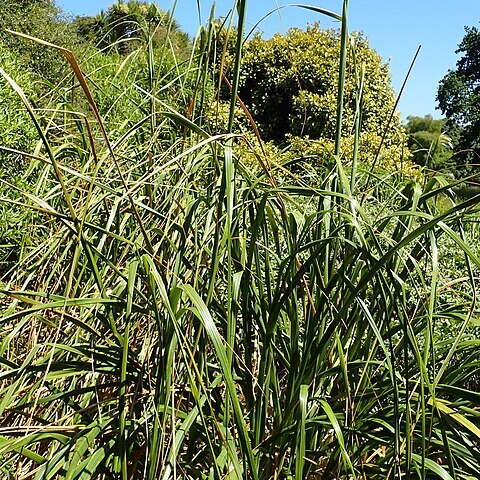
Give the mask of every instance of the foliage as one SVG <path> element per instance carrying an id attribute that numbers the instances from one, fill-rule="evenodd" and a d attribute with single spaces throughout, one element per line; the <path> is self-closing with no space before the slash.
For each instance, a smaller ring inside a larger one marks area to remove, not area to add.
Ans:
<path id="1" fill-rule="evenodd" d="M 477 478 L 480 453 L 479 343 L 471 326 L 479 321 L 476 288 L 480 258 L 465 236 L 465 226 L 479 214 L 479 197 L 458 204 L 443 176 L 413 178 L 345 167 L 339 158 L 330 158 L 321 171 L 311 169 L 307 179 L 300 170 L 268 163 L 255 172 L 234 155 L 232 143 L 240 134 L 209 135 L 196 120 L 206 117 L 204 101 L 193 102 L 188 116 L 162 98 L 163 85 L 148 81 L 141 98 L 121 81 L 118 101 L 131 101 L 129 109 L 118 108 L 115 121 L 136 122 L 118 136 L 116 124 L 108 119 L 113 94 L 103 106 L 101 90 L 94 93 L 108 121 L 104 122 L 80 68 L 70 56 L 77 78 L 66 96 L 61 85 L 52 95 L 65 99 L 56 112 L 29 110 L 43 144 L 36 157 L 34 194 L 17 195 L 21 206 L 43 215 L 30 229 L 43 229 L 45 234 L 19 253 L 18 263 L 2 278 L 0 304 L 2 331 L 0 338 L 0 472 L 5 479 L 163 479 L 177 478 L 254 480 L 320 478 L 383 480 L 397 478 Z M 194 64 L 171 81 L 181 93 L 187 76 L 196 87 L 209 75 L 206 63 Z M 79 89 L 85 92 L 89 113 L 72 109 Z M 207 41 L 197 61 L 210 57 Z M 123 61 L 116 72 L 122 77 Z"/>
<path id="2" fill-rule="evenodd" d="M 76 39 L 68 21 L 62 17 L 60 11 L 53 0 L 3 0 L 0 4 L 0 18 L 2 18 L 2 27 L 30 35 L 69 48 L 75 43 Z M 40 45 L 13 36 L 2 29 L 0 33 L 0 40 L 6 48 L 10 49 L 19 57 L 18 62 L 30 70 L 41 75 L 43 80 L 55 83 L 62 78 L 64 71 L 64 64 L 60 55 L 53 50 L 47 51 Z"/>
<path id="3" fill-rule="evenodd" d="M 340 32 L 333 30 L 323 30 L 316 24 L 306 30 L 292 29 L 284 36 L 278 34 L 267 40 L 255 36 L 247 45 L 247 51 L 242 68 L 241 98 L 249 107 L 266 139 L 282 141 L 287 133 L 297 136 L 308 136 L 313 139 L 323 138 L 334 139 L 337 105 L 336 101 L 338 77 L 334 72 L 338 71 L 338 62 L 340 47 Z M 362 65 L 365 69 L 365 79 L 363 90 L 362 131 L 382 135 L 395 104 L 395 95 L 390 83 L 388 67 L 360 34 L 355 34 L 351 39 L 347 76 L 345 80 L 344 129 L 347 136 L 353 133 L 356 98 L 355 94 Z M 401 129 L 397 117 L 388 133 L 393 137 Z"/>
<path id="4" fill-rule="evenodd" d="M 24 109 L 21 101 L 5 80 L 1 77 L 0 82 L 0 111 L 2 112 L 0 134 L 0 146 L 12 148 L 21 151 L 30 151 L 35 142 L 36 137 L 36 133 L 27 114 Z M 32 76 L 18 61 L 15 54 L 4 44 L 0 41 L 0 48 L 1 68 L 18 82 L 30 96 L 33 92 L 32 85 Z M 3 173 L 13 173 L 21 168 L 21 163 L 18 155 L 12 154 L 0 150 L 0 157 L 2 160 L 0 167 Z"/>
<path id="5" fill-rule="evenodd" d="M 445 133 L 445 120 L 441 119 L 435 119 L 430 115 L 425 115 L 424 117 L 412 116 L 407 117 L 407 121 L 405 125 L 405 130 L 408 136 L 408 146 L 413 156 L 412 158 L 415 163 L 436 170 L 442 170 L 452 166 L 451 158 L 453 145 L 450 138 Z"/>
<path id="6" fill-rule="evenodd" d="M 163 11 L 153 2 L 131 0 L 127 2 L 120 0 L 108 8 L 106 12 L 102 12 L 92 17 L 77 17 L 74 22 L 76 30 L 80 37 L 91 42 L 100 49 L 115 47 L 121 54 L 126 55 L 138 46 L 138 41 L 144 41 L 150 39 L 156 45 L 165 45 L 169 50 L 173 49 L 176 55 L 187 56 L 189 49 L 189 39 L 187 34 L 182 32 L 178 24 L 169 12 Z"/>
<path id="7" fill-rule="evenodd" d="M 150 136 L 155 125 L 169 123 L 169 120 L 158 113 L 159 105 L 164 102 L 170 107 L 187 114 L 193 91 L 195 79 L 192 70 L 188 71 L 186 63 L 176 64 L 174 58 L 167 57 L 162 61 L 155 55 L 148 59 L 148 45 L 138 44 L 137 49 L 126 58 L 114 50 L 107 52 L 96 49 L 92 47 L 82 61 L 82 68 L 91 85 L 93 85 L 93 97 L 112 141 L 116 141 L 122 138 L 138 123 L 134 130 L 135 135 L 123 139 L 125 143 L 133 142 L 142 143 Z M 86 101 L 81 92 L 75 93 L 71 107 L 84 113 L 93 120 Z M 155 150 L 165 141 L 169 144 L 172 132 L 167 128 L 163 133 L 158 129 L 151 148 Z M 150 97 L 145 92 L 156 91 L 155 98 Z M 144 122 L 146 116 L 151 116 L 150 121 Z M 63 93 L 63 97 L 69 97 L 68 93 Z M 92 128 L 97 130 L 97 126 L 93 123 Z"/>
<path id="8" fill-rule="evenodd" d="M 0 204 L 0 276 L 5 270 L 6 266 L 16 261 L 25 233 L 32 218 L 31 212 L 19 208 L 7 202 L 18 197 L 17 189 L 28 191 L 29 187 L 23 176 L 29 164 L 20 152 L 31 153 L 38 139 L 34 128 L 18 96 L 2 76 L 0 80 L 0 196 L 3 200 Z M 31 97 L 33 94 L 32 75 L 19 64 L 15 55 L 0 40 L 0 48 L 1 68 L 18 82 Z"/>
<path id="9" fill-rule="evenodd" d="M 316 24 L 304 31 L 292 28 L 286 36 L 278 34 L 266 41 L 257 35 L 245 45 L 246 52 L 242 67 L 239 95 L 250 111 L 264 140 L 284 146 L 292 143 L 292 152 L 300 152 L 297 148 L 301 143 L 308 144 L 308 151 L 318 159 L 317 166 L 327 159 L 333 150 L 337 111 L 337 77 L 331 73 L 337 71 L 340 45 L 340 33 L 334 30 L 323 30 Z M 341 157 L 346 161 L 352 158 L 353 148 L 359 85 L 362 84 L 361 113 L 361 126 L 362 133 L 359 160 L 370 165 L 380 162 L 383 168 L 396 169 L 403 165 L 410 176 L 415 170 L 410 161 L 410 154 L 405 144 L 406 138 L 396 113 L 390 120 L 395 102 L 395 96 L 390 83 L 388 68 L 360 34 L 355 34 L 350 38 L 349 63 L 345 83 L 345 99 L 343 121 L 343 134 L 345 139 Z M 225 28 L 224 23 L 214 22 L 215 41 L 211 61 L 214 66 L 216 84 L 222 70 L 228 78 L 233 65 L 235 27 Z M 236 121 L 242 132 L 251 128 L 244 114 L 241 111 Z M 230 91 L 224 78 L 220 94 L 220 104 Z M 219 107 L 216 102 L 212 102 L 212 111 L 217 112 L 227 108 L 227 104 Z M 212 131 L 225 131 L 220 128 L 225 122 L 221 119 L 213 124 L 218 129 Z"/>
<path id="10" fill-rule="evenodd" d="M 382 144 L 382 138 L 371 132 L 362 132 L 359 137 L 358 152 L 358 158 L 361 159 L 365 166 L 375 165 L 375 170 L 390 172 L 398 172 L 410 178 L 416 178 L 420 176 L 420 170 L 416 165 L 411 162 L 409 150 L 405 146 L 402 133 L 396 138 Z M 322 168 L 325 164 L 325 159 L 333 158 L 334 148 L 334 140 L 320 138 L 315 140 L 294 136 L 288 136 L 289 150 L 294 157 L 307 159 L 317 168 Z M 349 136 L 344 139 L 341 145 L 340 154 L 341 158 L 347 163 L 353 156 L 355 145 L 355 136 Z"/>
<path id="11" fill-rule="evenodd" d="M 454 138 L 456 150 L 463 150 L 458 155 L 458 163 L 467 163 L 479 164 L 478 157 L 480 150 L 480 92 L 479 88 L 480 76 L 480 60 L 478 54 L 480 47 L 480 31 L 475 27 L 467 28 L 465 36 L 455 52 L 462 56 L 457 62 L 455 70 L 450 70 L 440 82 L 437 97 L 440 109 L 447 119 L 447 132 Z M 462 172 L 467 173 L 472 171 L 472 166 L 466 165 Z"/>

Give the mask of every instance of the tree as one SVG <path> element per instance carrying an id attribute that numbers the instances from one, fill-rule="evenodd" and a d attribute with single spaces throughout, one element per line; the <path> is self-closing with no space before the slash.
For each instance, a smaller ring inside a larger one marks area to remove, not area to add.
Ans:
<path id="1" fill-rule="evenodd" d="M 408 116 L 405 128 L 408 138 L 408 146 L 413 156 L 413 161 L 419 165 L 426 166 L 435 170 L 440 170 L 451 166 L 449 162 L 452 155 L 452 143 L 450 138 L 445 132 L 445 125 L 446 121 L 443 119 L 434 119 L 430 114 L 423 117 L 415 116 Z"/>
<path id="2" fill-rule="evenodd" d="M 264 140 L 270 140 L 280 145 L 288 144 L 305 151 L 306 145 L 298 139 L 316 143 L 309 145 L 317 150 L 320 156 L 333 150 L 337 113 L 337 92 L 341 33 L 337 30 L 322 30 L 317 23 L 303 31 L 297 28 L 290 29 L 286 35 L 277 34 L 266 40 L 257 35 L 246 43 L 244 59 L 242 65 L 239 95 L 250 111 L 258 126 Z M 345 155 L 349 156 L 353 148 L 357 86 L 364 67 L 363 106 L 361 127 L 362 133 L 360 149 L 361 159 L 368 163 L 374 161 L 382 144 L 381 157 L 394 168 L 403 161 L 405 152 L 404 145 L 406 138 L 397 113 L 387 130 L 387 125 L 395 104 L 395 93 L 391 84 L 388 66 L 370 46 L 367 39 L 359 33 L 351 34 L 347 65 L 343 122 L 342 129 L 346 145 Z M 232 64 L 231 45 L 227 43 L 226 51 L 225 70 L 227 78 Z M 225 35 L 216 34 L 222 46 L 226 44 Z"/>
<path id="3" fill-rule="evenodd" d="M 99 48 L 104 49 L 114 46 L 122 54 L 127 54 L 137 47 L 140 39 L 145 40 L 151 38 L 155 45 L 163 45 L 168 40 L 175 53 L 183 54 L 189 50 L 189 36 L 180 29 L 179 25 L 169 12 L 159 9 L 155 3 L 144 1 L 131 0 L 127 2 L 119 1 L 108 8 L 106 12 L 102 11 L 97 15 L 90 17 L 77 17 L 74 22 L 76 30 L 80 37 L 92 42 Z"/>
<path id="4" fill-rule="evenodd" d="M 251 109 L 267 138 L 280 140 L 288 133 L 300 136 L 307 135 L 313 139 L 324 137 L 334 138 L 336 117 L 337 99 L 338 66 L 340 46 L 340 32 L 336 30 L 323 30 L 316 24 L 306 30 L 292 29 L 285 35 L 276 35 L 267 41 L 257 36 L 249 43 L 243 66 L 240 96 Z M 356 71 L 354 61 L 359 66 L 363 63 L 365 67 L 364 106 L 362 119 L 363 129 L 381 133 L 394 106 L 395 96 L 390 80 L 388 67 L 371 47 L 363 36 L 356 34 L 353 48 L 350 52 L 345 90 L 345 128 L 346 134 L 353 129 L 353 114 L 355 110 Z"/>
<path id="5" fill-rule="evenodd" d="M 453 139 L 457 150 L 463 151 L 458 154 L 458 158 L 463 163 L 479 163 L 480 145 L 480 32 L 476 27 L 466 28 L 466 33 L 456 52 L 462 54 L 461 58 L 457 61 L 455 70 L 450 70 L 440 82 L 437 97 L 440 109 L 447 119 L 447 131 Z M 472 167 L 466 167 L 465 173 L 471 172 Z"/>

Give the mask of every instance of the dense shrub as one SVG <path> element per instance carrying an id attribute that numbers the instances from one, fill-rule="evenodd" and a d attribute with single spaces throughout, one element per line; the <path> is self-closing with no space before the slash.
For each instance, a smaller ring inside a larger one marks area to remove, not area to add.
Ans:
<path id="1" fill-rule="evenodd" d="M 0 146 L 12 148 L 21 151 L 30 151 L 34 143 L 36 134 L 27 113 L 24 109 L 18 96 L 3 77 L 0 77 L 0 110 L 2 113 L 0 123 Z M 0 40 L 0 56 L 2 69 L 20 85 L 26 92 L 31 94 L 33 90 L 32 85 L 32 75 L 20 65 L 14 53 Z M 18 172 L 19 162 L 21 162 L 20 156 L 0 150 L 0 158 L 2 161 L 0 167 L 0 171 L 10 174 Z"/>
<path id="2" fill-rule="evenodd" d="M 408 138 L 408 146 L 413 156 L 413 161 L 419 165 L 426 166 L 433 169 L 438 170 L 444 169 L 452 166 L 452 142 L 449 136 L 445 135 L 445 120 L 441 119 L 435 119 L 430 115 L 425 115 L 424 117 L 412 116 L 407 117 L 407 121 L 405 128 Z"/>
<path id="3" fill-rule="evenodd" d="M 311 139 L 334 138 L 336 123 L 338 68 L 340 45 L 340 33 L 335 30 L 323 30 L 316 24 L 306 30 L 292 29 L 285 35 L 276 35 L 267 41 L 256 36 L 247 45 L 247 52 L 243 63 L 240 96 L 250 108 L 266 139 L 282 141 L 288 133 L 298 136 L 308 135 Z M 346 136 L 353 132 L 357 82 L 362 64 L 365 69 L 365 81 L 363 91 L 362 130 L 382 136 L 394 106 L 395 96 L 390 80 L 388 67 L 361 34 L 355 34 L 349 52 L 347 77 L 345 83 L 345 98 L 344 131 Z M 389 130 L 389 137 L 394 138 L 402 130 L 397 117 Z"/>
<path id="4" fill-rule="evenodd" d="M 0 2 L 0 18 L 2 18 L 2 27 L 42 39 L 68 48 L 74 45 L 76 41 L 76 37 L 68 19 L 62 16 L 61 12 L 53 0 L 7 0 Z M 62 77 L 66 70 L 63 58 L 56 50 L 46 49 L 34 42 L 19 38 L 0 30 L 0 39 L 6 47 L 14 52 L 23 67 L 41 75 L 43 80 L 55 83 Z"/>
<path id="5" fill-rule="evenodd" d="M 308 151 L 318 166 L 328 161 L 334 150 L 337 115 L 338 68 L 340 45 L 340 33 L 335 30 L 323 30 L 316 24 L 306 30 L 292 29 L 285 35 L 278 34 L 266 41 L 258 35 L 245 44 L 245 55 L 242 65 L 239 95 L 251 113 L 264 140 L 271 141 L 283 147 L 291 145 L 290 154 L 285 158 Z M 377 164 L 390 170 L 401 168 L 410 176 L 417 174 L 419 170 L 412 165 L 404 131 L 397 113 L 391 117 L 395 102 L 395 94 L 391 85 L 388 67 L 360 33 L 351 36 L 348 54 L 344 94 L 343 137 L 342 157 L 347 160 L 352 159 L 357 105 L 357 92 L 363 75 L 363 87 L 359 159 L 366 164 Z M 228 79 L 233 65 L 235 28 L 230 31 L 217 21 L 212 61 L 217 83 L 223 72 Z M 251 128 L 244 113 L 240 112 L 236 124 L 243 131 Z M 229 90 L 224 79 L 220 99 L 228 98 Z M 213 102 L 213 110 L 221 113 L 226 107 L 219 107 Z M 212 125 L 225 126 L 225 118 L 220 114 L 221 120 Z"/>
<path id="6" fill-rule="evenodd" d="M 29 162 L 21 153 L 12 152 L 9 148 L 21 152 L 32 153 L 36 142 L 36 132 L 18 96 L 4 78 L 0 75 L 0 196 L 3 200 L 0 204 L 0 274 L 4 273 L 5 269 L 17 258 L 22 240 L 32 217 L 31 213 L 9 202 L 19 197 L 16 189 L 29 191 L 29 184 L 23 177 Z M 0 40 L 0 65 L 4 72 L 14 79 L 28 94 L 33 95 L 32 75 L 19 64 L 14 54 Z"/>

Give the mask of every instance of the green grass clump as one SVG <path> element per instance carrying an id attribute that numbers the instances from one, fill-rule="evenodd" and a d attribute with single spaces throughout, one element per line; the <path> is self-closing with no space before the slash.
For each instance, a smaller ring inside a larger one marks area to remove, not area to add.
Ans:
<path id="1" fill-rule="evenodd" d="M 478 318 L 476 287 L 480 258 L 469 244 L 467 222 L 478 214 L 478 196 L 458 204 L 441 176 L 427 180 L 373 170 L 361 161 L 359 129 L 348 168 L 341 162 L 341 134 L 320 170 L 303 167 L 301 159 L 285 164 L 264 156 L 260 141 L 247 162 L 235 154 L 238 135 L 232 131 L 238 76 L 232 86 L 231 121 L 226 133 L 211 136 L 202 127 L 207 108 L 202 96 L 208 83 L 211 24 L 201 32 L 202 46 L 172 81 L 172 93 L 190 84 L 188 110 L 168 96 L 155 74 L 161 68 L 145 46 L 150 82 L 120 88 L 118 98 L 132 109 L 122 123 L 102 119 L 95 99 L 96 89 L 70 52 L 60 49 L 75 72 L 74 93 L 83 92 L 82 108 L 76 111 L 60 85 L 54 95 L 68 100 L 52 109 L 35 110 L 13 79 L 6 77 L 25 105 L 43 143 L 31 160 L 37 181 L 31 192 L 15 200 L 41 216 L 39 236 L 19 253 L 18 262 L 5 274 L 1 285 L 0 390 L 0 471 L 3 478 L 66 479 L 172 479 L 435 478 L 456 479 L 478 478 L 479 450 L 478 340 L 473 335 Z M 239 2 L 237 57 L 241 56 L 245 2 Z M 341 37 L 348 37 L 345 0 Z M 340 126 L 343 112 L 340 100 L 336 120 Z M 339 68 L 340 94 L 345 69 Z M 120 119 L 127 112 L 122 106 L 115 115 Z M 251 158 L 258 160 L 259 168 L 250 168 Z"/>

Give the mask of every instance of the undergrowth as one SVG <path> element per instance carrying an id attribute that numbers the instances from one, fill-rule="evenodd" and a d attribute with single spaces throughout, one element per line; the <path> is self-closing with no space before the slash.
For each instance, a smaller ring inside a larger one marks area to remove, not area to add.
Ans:
<path id="1" fill-rule="evenodd" d="M 1 202 L 33 215 L 1 285 L 0 390 L 0 471 L 3 478 L 66 479 L 190 479 L 417 478 L 478 479 L 480 396 L 478 392 L 479 346 L 472 325 L 479 323 L 476 284 L 480 258 L 467 241 L 478 209 L 478 195 L 459 204 L 443 177 L 410 176 L 373 167 L 357 153 L 361 130 L 357 127 L 351 156 L 342 155 L 342 92 L 348 43 L 347 0 L 342 15 L 315 9 L 342 20 L 336 142 L 319 167 L 312 169 L 308 156 L 283 159 L 280 150 L 265 151 L 253 128 L 254 144 L 233 129 L 246 2 L 237 2 L 238 32 L 230 121 L 225 133 L 212 135 L 203 128 L 205 115 L 212 113 L 202 94 L 208 85 L 213 21 L 202 30 L 191 59 L 166 70 L 143 44 L 136 54 L 145 56 L 148 73 L 128 69 L 128 60 L 113 78 L 110 74 L 94 84 L 95 73 L 82 70 L 71 52 L 47 44 L 63 53 L 75 76 L 52 92 L 57 104 L 35 109 L 13 77 L 0 70 L 24 104 L 42 144 L 26 157 L 31 163 L 24 177 L 32 183 Z M 362 106 L 361 87 L 357 93 L 357 120 Z M 101 87 L 117 94 L 102 100 Z M 170 72 L 167 77 L 155 77 L 158 71 Z M 168 90 L 160 79 L 169 77 Z"/>

